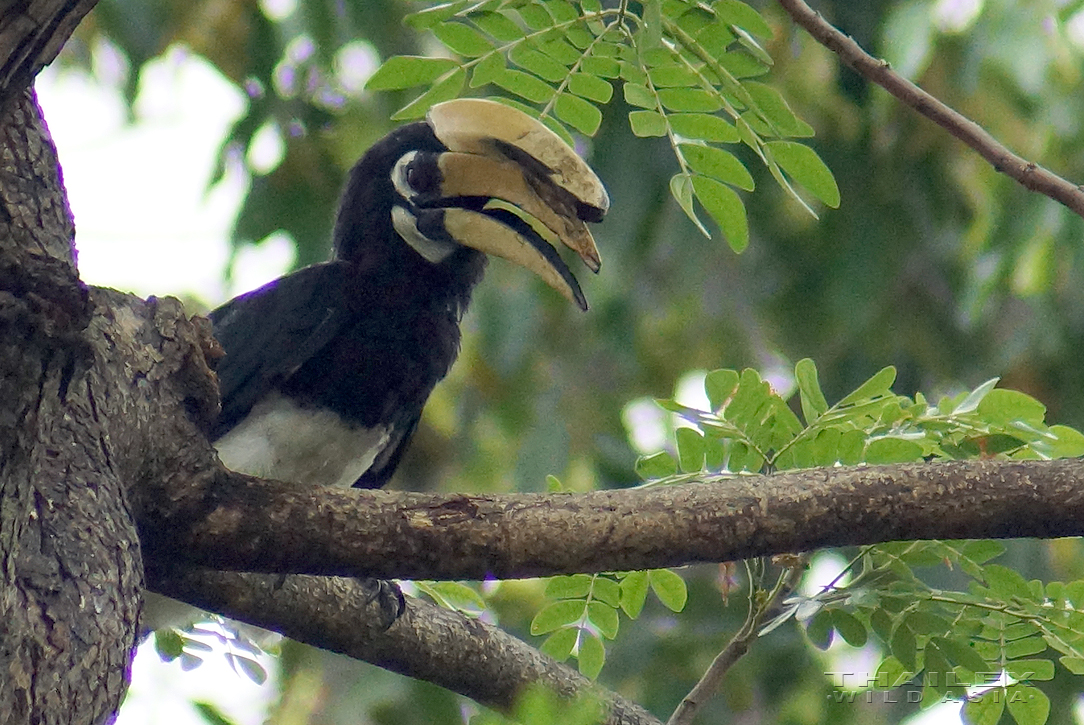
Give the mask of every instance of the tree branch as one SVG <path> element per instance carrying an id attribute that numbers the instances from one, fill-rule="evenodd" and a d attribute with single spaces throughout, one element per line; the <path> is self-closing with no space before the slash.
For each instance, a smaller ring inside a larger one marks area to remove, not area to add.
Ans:
<path id="1" fill-rule="evenodd" d="M 281 573 L 447 579 L 512 578 L 569 573 L 643 569 L 807 551 L 819 548 L 912 539 L 1054 537 L 1084 534 L 1084 468 L 1078 460 L 1038 461 L 985 460 L 803 470 L 765 476 L 705 477 L 699 482 L 582 494 L 430 495 L 381 491 L 309 490 L 223 471 L 206 475 L 202 495 L 149 497 L 137 515 L 147 556 L 220 569 Z"/>
<path id="2" fill-rule="evenodd" d="M 583 692 L 594 693 L 608 706 L 607 725 L 660 725 L 659 721 L 640 707 L 595 685 L 588 679 L 497 628 L 418 599 L 408 598 L 405 610 L 389 629 L 379 626 L 380 613 L 368 587 L 355 580 L 335 577 L 275 576 L 230 573 L 191 568 L 148 571 L 148 584 L 156 591 L 286 635 L 292 639 L 360 659 L 401 674 L 432 682 L 496 709 L 509 711 L 518 695 L 531 683 L 540 683 L 570 699 Z"/>
<path id="3" fill-rule="evenodd" d="M 779 0 L 780 4 L 796 23 L 807 31 L 814 39 L 839 56 L 841 60 L 865 78 L 882 87 L 902 102 L 928 118 L 976 151 L 998 171 L 1007 175 L 1028 189 L 1045 195 L 1064 205 L 1084 218 L 1084 189 L 1063 179 L 1052 172 L 1011 152 L 980 126 L 893 71 L 887 62 L 870 56 L 851 38 L 838 30 L 801 0 Z"/>
<path id="4" fill-rule="evenodd" d="M 759 599 L 762 590 L 754 589 L 755 583 L 750 576 L 750 609 L 744 623 L 714 660 L 691 691 L 686 695 L 668 720 L 666 725 L 690 725 L 707 702 L 716 695 L 727 671 L 748 652 L 752 644 L 760 635 L 761 625 L 766 615 L 777 606 L 780 601 L 796 588 L 805 571 L 807 560 L 802 556 L 785 570 L 776 584 L 771 590 L 764 592 L 764 600 Z"/>
<path id="5" fill-rule="evenodd" d="M 53 60 L 85 15 L 97 4 L 97 0 L 29 0 L 25 2 L 6 3 L 0 15 L 0 100 L 0 107 L 29 85 L 40 70 Z"/>

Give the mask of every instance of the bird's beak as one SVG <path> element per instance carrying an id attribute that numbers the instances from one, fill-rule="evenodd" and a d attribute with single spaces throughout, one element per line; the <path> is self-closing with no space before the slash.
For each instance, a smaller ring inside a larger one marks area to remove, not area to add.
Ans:
<path id="1" fill-rule="evenodd" d="M 599 271 L 601 258 L 586 222 L 599 222 L 609 208 L 609 198 L 600 180 L 577 153 L 536 119 L 506 105 L 481 99 L 458 99 L 433 106 L 425 119 L 447 151 L 432 155 L 420 154 L 409 163 L 420 164 L 412 179 L 427 178 L 427 182 L 410 184 L 415 193 L 411 201 L 419 207 L 442 208 L 445 231 L 458 243 L 505 258 L 530 270 L 584 310 L 588 307 L 576 279 L 543 235 L 556 239 L 577 253 L 592 271 Z M 492 200 L 504 201 L 539 223 L 534 225 L 511 211 L 486 204 Z"/>

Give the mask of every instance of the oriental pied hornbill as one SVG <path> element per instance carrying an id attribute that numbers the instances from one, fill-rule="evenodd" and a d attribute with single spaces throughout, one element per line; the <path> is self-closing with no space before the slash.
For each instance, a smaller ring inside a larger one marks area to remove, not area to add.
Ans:
<path id="1" fill-rule="evenodd" d="M 588 305 L 574 276 L 542 235 L 561 240 L 597 272 L 601 260 L 585 222 L 600 222 L 610 203 L 601 182 L 581 158 L 549 129 L 524 113 L 493 101 L 462 98 L 433 106 L 424 121 L 402 126 L 375 144 L 350 171 L 335 223 L 333 260 L 303 269 L 237 298 L 211 313 L 215 334 L 227 353 L 217 366 L 223 409 L 212 435 L 224 465 L 236 471 L 303 484 L 379 487 L 392 475 L 419 420 L 426 399 L 454 362 L 460 343 L 459 322 L 491 253 L 526 267 L 585 311 Z"/>
<path id="2" fill-rule="evenodd" d="M 424 121 L 402 126 L 372 146 L 350 171 L 334 226 L 334 259 L 292 273 L 227 303 L 211 313 L 215 334 L 226 353 L 217 366 L 223 410 L 211 434 L 224 465 L 239 472 L 301 484 L 379 487 L 392 475 L 418 422 L 427 397 L 453 364 L 460 342 L 459 322 L 486 264 L 486 253 L 503 257 L 529 269 L 583 310 L 588 306 L 575 277 L 542 235 L 554 238 L 574 250 L 594 272 L 601 261 L 585 222 L 600 222 L 610 203 L 598 176 L 556 134 L 522 112 L 492 101 L 462 98 L 433 106 Z M 198 615 L 192 607 L 152 594 L 145 599 L 144 630 L 176 626 Z M 403 602 L 397 588 L 374 582 L 389 624 L 397 617 Z"/>

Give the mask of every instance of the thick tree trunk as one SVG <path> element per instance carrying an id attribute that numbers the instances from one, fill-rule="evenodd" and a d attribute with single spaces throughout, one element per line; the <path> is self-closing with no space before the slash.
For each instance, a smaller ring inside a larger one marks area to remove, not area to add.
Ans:
<path id="1" fill-rule="evenodd" d="M 109 393 L 98 377 L 87 333 L 93 307 L 76 274 L 72 249 L 73 227 L 59 175 L 55 151 L 32 93 L 28 91 L 10 101 L 0 123 L 0 482 L 0 710 L 7 722 L 55 723 L 99 723 L 116 710 L 127 683 L 127 671 L 135 636 L 142 569 L 135 526 L 110 452 L 108 427 L 98 408 Z"/>

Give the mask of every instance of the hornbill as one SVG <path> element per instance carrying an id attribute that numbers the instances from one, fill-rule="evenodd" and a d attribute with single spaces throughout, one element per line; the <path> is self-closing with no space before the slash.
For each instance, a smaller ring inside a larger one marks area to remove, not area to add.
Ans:
<path id="1" fill-rule="evenodd" d="M 210 434 L 222 462 L 234 471 L 306 485 L 381 487 L 393 473 L 419 421 L 427 397 L 453 364 L 460 345 L 459 323 L 490 254 L 506 258 L 532 271 L 584 311 L 588 307 L 577 280 L 544 236 L 558 240 L 576 252 L 593 272 L 602 264 L 586 222 L 599 222 L 609 207 L 607 192 L 587 164 L 552 131 L 522 112 L 491 100 L 461 99 L 434 105 L 424 121 L 402 126 L 373 145 L 349 172 L 334 224 L 332 261 L 307 267 L 236 298 L 210 313 L 215 335 L 226 353 L 216 365 L 223 408 Z M 198 611 L 160 596 L 146 597 L 144 631 L 189 622 Z M 376 592 L 390 624 L 402 609 L 399 589 L 377 582 Z"/>
<path id="2" fill-rule="evenodd" d="M 460 345 L 459 323 L 491 253 L 529 269 L 585 311 L 588 305 L 576 279 L 543 235 L 561 240 L 597 272 L 601 261 L 586 222 L 599 222 L 609 207 L 607 192 L 587 164 L 553 132 L 523 112 L 493 101 L 460 98 L 433 106 L 424 121 L 402 126 L 372 146 L 350 171 L 334 224 L 332 261 L 298 270 L 211 312 L 215 335 L 226 351 L 217 368 L 223 409 L 211 434 L 224 465 L 240 472 L 304 484 L 380 487 L 391 477 L 419 421 L 427 397 L 453 364 Z"/>

